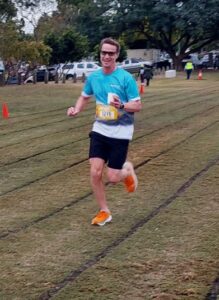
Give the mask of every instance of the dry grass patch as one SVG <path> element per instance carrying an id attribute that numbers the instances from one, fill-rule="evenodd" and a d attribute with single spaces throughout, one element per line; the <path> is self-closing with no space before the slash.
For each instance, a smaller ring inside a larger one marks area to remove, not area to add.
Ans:
<path id="1" fill-rule="evenodd" d="M 89 184 L 89 164 L 87 160 L 88 141 L 88 133 L 93 115 L 94 103 L 89 104 L 86 111 L 73 120 L 66 117 L 66 108 L 72 104 L 80 93 L 80 86 L 69 83 L 65 85 L 47 85 L 8 87 L 2 88 L 2 99 L 7 100 L 10 111 L 10 119 L 0 121 L 0 228 L 1 234 L 9 234 L 0 240 L 1 273 L 0 288 L 0 298 L 6 300 L 38 299 L 45 292 L 61 286 L 59 293 L 55 293 L 51 298 L 63 300 L 87 299 L 91 300 L 120 299 L 160 299 L 199 300 L 204 298 L 216 276 L 219 264 L 218 249 L 218 159 L 218 111 L 219 74 L 204 74 L 205 81 L 198 81 L 195 77 L 189 82 L 184 79 L 184 74 L 173 80 L 155 78 L 142 97 L 144 107 L 141 113 L 136 116 L 136 132 L 130 147 L 129 157 L 134 162 L 139 180 L 139 188 L 133 196 L 125 193 L 122 184 L 115 186 L 107 185 L 106 190 L 113 216 L 113 223 L 102 228 L 90 226 L 90 222 L 97 209 Z M 168 205 L 163 205 L 167 199 L 172 199 Z M 75 279 L 71 276 L 75 271 L 77 275 Z"/>

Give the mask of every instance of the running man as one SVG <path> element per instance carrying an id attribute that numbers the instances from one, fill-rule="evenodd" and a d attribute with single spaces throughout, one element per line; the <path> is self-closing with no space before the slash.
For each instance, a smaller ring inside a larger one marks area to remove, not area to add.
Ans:
<path id="1" fill-rule="evenodd" d="M 83 90 L 74 107 L 68 108 L 67 115 L 73 117 L 79 114 L 84 108 L 92 96 L 96 101 L 96 116 L 92 130 L 89 135 L 90 139 L 89 159 L 90 165 L 90 179 L 93 192 L 99 207 L 99 211 L 96 216 L 92 219 L 92 224 L 101 226 L 111 221 L 112 216 L 106 200 L 105 186 L 103 180 L 103 173 L 105 165 L 107 164 L 107 175 L 109 182 L 115 184 L 123 181 L 128 192 L 135 192 L 138 182 L 132 163 L 126 161 L 129 142 L 132 138 L 134 130 L 134 113 L 140 111 L 142 106 L 138 90 L 137 84 L 132 75 L 123 69 L 116 66 L 116 61 L 119 55 L 120 50 L 120 46 L 118 42 L 111 38 L 104 38 L 100 44 L 100 57 L 102 68 L 90 74 L 85 83 Z"/>

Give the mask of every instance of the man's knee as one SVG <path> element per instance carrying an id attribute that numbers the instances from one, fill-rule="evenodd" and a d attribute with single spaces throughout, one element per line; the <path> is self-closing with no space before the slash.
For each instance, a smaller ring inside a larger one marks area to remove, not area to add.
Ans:
<path id="1" fill-rule="evenodd" d="M 97 181 L 101 179 L 102 177 L 102 169 L 94 166 L 92 167 L 91 167 L 90 171 L 91 179 L 95 181 Z"/>
<path id="2" fill-rule="evenodd" d="M 107 176 L 110 183 L 115 184 L 119 182 L 120 180 L 120 175 L 119 177 L 120 171 L 116 170 L 111 170 L 110 168 L 107 172 Z"/>

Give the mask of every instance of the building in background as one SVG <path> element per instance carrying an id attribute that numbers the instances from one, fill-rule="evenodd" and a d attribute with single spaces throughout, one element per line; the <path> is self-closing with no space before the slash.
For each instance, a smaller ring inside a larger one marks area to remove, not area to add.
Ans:
<path id="1" fill-rule="evenodd" d="M 161 54 L 161 50 L 157 49 L 128 49 L 127 52 L 127 58 L 135 58 L 140 59 L 144 61 L 150 61 L 154 63 L 160 61 Z"/>

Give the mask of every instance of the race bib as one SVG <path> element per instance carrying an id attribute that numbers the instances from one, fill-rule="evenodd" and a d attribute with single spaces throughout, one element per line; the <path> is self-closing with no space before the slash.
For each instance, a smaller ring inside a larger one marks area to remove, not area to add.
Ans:
<path id="1" fill-rule="evenodd" d="M 118 118 L 118 110 L 114 107 L 110 105 L 102 105 L 98 104 L 97 106 L 96 104 L 96 117 L 101 120 L 117 120 Z"/>

